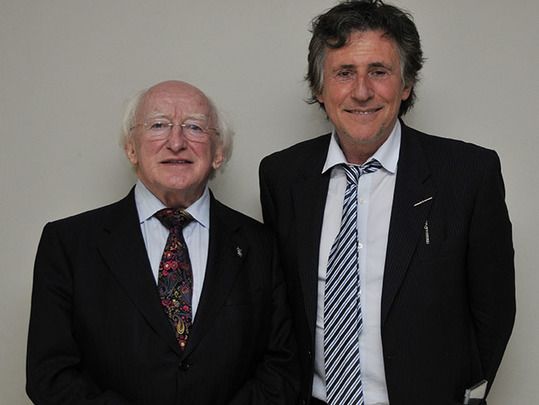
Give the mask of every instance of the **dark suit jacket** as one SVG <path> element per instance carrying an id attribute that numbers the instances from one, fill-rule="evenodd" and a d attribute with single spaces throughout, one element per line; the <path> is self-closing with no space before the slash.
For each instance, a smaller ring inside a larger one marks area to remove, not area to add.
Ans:
<path id="1" fill-rule="evenodd" d="M 495 152 L 462 142 L 427 135 L 402 125 L 402 138 L 390 225 L 382 294 L 381 317 L 381 331 L 387 388 L 391 405 L 453 404 L 462 403 L 465 389 L 484 378 L 492 383 L 512 329 L 515 312 L 513 251 L 510 224 L 504 198 L 504 190 L 498 157 Z M 329 181 L 329 173 L 321 174 L 331 136 L 326 135 L 299 144 L 265 158 L 260 165 L 261 199 L 264 219 L 278 234 L 281 257 L 291 297 L 303 373 L 302 396 L 308 402 L 312 384 L 314 337 L 316 313 L 319 246 L 325 204 Z M 427 244 L 425 225 L 428 220 L 429 240 Z"/>
<path id="2" fill-rule="evenodd" d="M 297 392 L 296 344 L 293 338 L 284 282 L 276 258 L 276 245 L 267 230 L 259 223 L 211 199 L 210 218 L 211 222 L 208 261 L 203 290 L 187 347 L 183 353 L 179 350 L 172 327 L 161 306 L 145 248 L 132 191 L 127 197 L 115 204 L 46 225 L 39 245 L 35 266 L 27 361 L 27 393 L 36 404 L 145 404 L 149 405 L 196 404 L 276 404 L 295 403 Z"/>

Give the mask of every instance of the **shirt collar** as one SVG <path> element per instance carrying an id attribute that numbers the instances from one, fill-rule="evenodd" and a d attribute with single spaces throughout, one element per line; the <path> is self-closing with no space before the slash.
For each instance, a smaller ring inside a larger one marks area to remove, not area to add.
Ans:
<path id="1" fill-rule="evenodd" d="M 385 170 L 393 174 L 396 172 L 400 149 L 401 137 L 401 125 L 399 120 L 397 120 L 395 126 L 387 139 L 367 161 L 374 160 L 374 159 L 380 162 Z M 327 155 L 325 163 L 321 173 L 324 173 L 337 165 L 348 163 L 343 152 L 338 142 L 336 131 L 333 129 Z"/>
<path id="2" fill-rule="evenodd" d="M 139 180 L 138 180 L 135 186 L 135 200 L 140 222 L 141 224 L 152 218 L 155 213 L 160 210 L 167 207 Z M 195 220 L 205 228 L 209 228 L 209 219 L 210 197 L 209 188 L 206 186 L 201 197 L 192 204 L 186 210 Z"/>

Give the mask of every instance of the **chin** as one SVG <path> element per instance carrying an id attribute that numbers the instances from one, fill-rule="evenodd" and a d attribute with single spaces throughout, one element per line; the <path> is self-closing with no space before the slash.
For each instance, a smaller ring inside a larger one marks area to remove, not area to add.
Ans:
<path id="1" fill-rule="evenodd" d="M 376 143 L 380 141 L 381 137 L 378 133 L 373 134 L 371 133 L 351 133 L 353 134 L 348 134 L 348 137 L 351 142 L 358 145 L 365 144 L 365 145 L 370 144 Z"/>

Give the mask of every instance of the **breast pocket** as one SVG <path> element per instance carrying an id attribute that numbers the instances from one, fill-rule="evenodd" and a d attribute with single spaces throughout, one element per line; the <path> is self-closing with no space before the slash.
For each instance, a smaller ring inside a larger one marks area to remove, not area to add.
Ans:
<path id="1" fill-rule="evenodd" d="M 465 232 L 444 221 L 439 220 L 427 219 L 422 226 L 419 239 L 414 257 L 417 262 L 430 262 L 438 260 L 455 260 L 459 261 L 463 259 L 466 251 L 467 237 Z"/>

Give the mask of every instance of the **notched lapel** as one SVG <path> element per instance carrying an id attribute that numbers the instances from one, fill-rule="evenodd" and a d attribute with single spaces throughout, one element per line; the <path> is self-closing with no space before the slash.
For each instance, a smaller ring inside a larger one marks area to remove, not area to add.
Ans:
<path id="1" fill-rule="evenodd" d="M 405 277 L 414 252 L 418 243 L 424 241 L 425 231 L 425 225 L 432 205 L 436 198 L 436 191 L 430 173 L 430 169 L 423 151 L 417 139 L 406 133 L 408 129 L 403 129 L 403 134 L 391 216 L 384 274 L 381 315 L 382 323 L 384 323 L 400 287 Z"/>
<path id="2" fill-rule="evenodd" d="M 181 352 L 176 341 L 174 332 L 161 306 L 156 284 L 152 274 L 139 224 L 133 193 L 132 191 L 120 204 L 118 210 L 111 215 L 108 225 L 104 228 L 101 240 L 99 242 L 99 249 L 110 270 L 115 276 L 119 284 L 131 299 L 134 305 L 142 314 L 152 329 L 165 340 L 174 351 L 181 355 Z"/>
<path id="3" fill-rule="evenodd" d="M 185 351 L 186 356 L 193 351 L 210 329 L 219 312 L 223 307 L 230 292 L 234 286 L 237 279 L 240 275 L 245 261 L 249 253 L 248 245 L 240 237 L 237 226 L 228 223 L 226 216 L 226 209 L 212 195 L 210 209 L 210 235 L 208 257 L 206 269 L 202 291 L 191 333 Z"/>
<path id="4" fill-rule="evenodd" d="M 304 171 L 304 177 L 298 181 L 294 188 L 293 194 L 295 222 L 297 228 L 292 230 L 292 238 L 293 248 L 297 250 L 296 255 L 298 261 L 297 266 L 301 284 L 309 330 L 314 331 L 316 312 L 317 305 L 319 250 L 323 218 L 330 177 L 330 171 L 322 174 L 322 166 L 325 160 L 325 155 L 320 163 L 308 168 Z"/>

